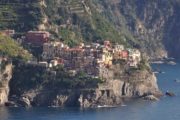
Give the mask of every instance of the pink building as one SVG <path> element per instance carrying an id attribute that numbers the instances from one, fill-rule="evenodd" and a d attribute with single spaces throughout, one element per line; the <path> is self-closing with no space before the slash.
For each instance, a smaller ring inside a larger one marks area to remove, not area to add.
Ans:
<path id="1" fill-rule="evenodd" d="M 30 44 L 41 46 L 45 43 L 49 41 L 50 33 L 45 31 L 29 31 L 26 35 L 26 42 L 28 43 L 32 43 Z"/>
<path id="2" fill-rule="evenodd" d="M 107 47 L 111 47 L 111 42 L 107 40 L 105 41 L 104 42 L 104 46 Z"/>
<path id="3" fill-rule="evenodd" d="M 127 59 L 128 57 L 128 51 L 124 50 L 120 53 L 121 58 L 123 59 Z"/>

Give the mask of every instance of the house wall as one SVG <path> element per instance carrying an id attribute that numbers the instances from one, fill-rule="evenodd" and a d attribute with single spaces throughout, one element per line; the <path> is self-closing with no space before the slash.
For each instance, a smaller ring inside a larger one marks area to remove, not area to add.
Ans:
<path id="1" fill-rule="evenodd" d="M 42 31 L 29 31 L 26 35 L 26 42 L 30 43 L 34 45 L 37 45 L 42 46 L 44 42 L 45 43 L 49 41 L 50 34 L 48 32 Z"/>

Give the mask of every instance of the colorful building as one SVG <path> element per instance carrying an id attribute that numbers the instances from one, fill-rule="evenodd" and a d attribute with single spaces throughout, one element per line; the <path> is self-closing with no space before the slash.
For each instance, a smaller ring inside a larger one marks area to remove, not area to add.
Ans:
<path id="1" fill-rule="evenodd" d="M 105 41 L 103 45 L 97 44 L 99 43 L 94 43 L 91 45 L 84 45 L 84 43 L 82 43 L 76 47 L 72 48 L 70 48 L 66 45 L 60 42 L 56 42 L 44 43 L 43 48 L 43 58 L 47 60 L 50 60 L 50 63 L 51 67 L 60 64 L 64 66 L 65 70 L 69 71 L 74 70 L 72 71 L 78 72 L 82 71 L 85 72 L 90 75 L 104 77 L 109 79 L 112 78 L 113 74 L 107 69 L 113 65 L 113 60 L 125 60 L 129 66 L 131 66 L 136 67 L 139 63 L 141 59 L 141 55 L 139 50 L 133 49 L 125 49 L 123 45 L 116 44 L 113 47 L 109 41 Z M 55 58 L 59 58 L 61 60 L 59 60 Z"/>
<path id="2" fill-rule="evenodd" d="M 107 40 L 105 41 L 104 42 L 104 47 L 108 48 L 111 47 L 111 42 Z"/>
<path id="3" fill-rule="evenodd" d="M 141 60 L 141 52 L 139 50 L 135 49 L 129 49 L 128 52 L 129 50 L 129 54 L 128 61 L 130 66 L 133 67 L 137 67 L 137 66 Z"/>
<path id="4" fill-rule="evenodd" d="M 41 46 L 45 43 L 49 41 L 50 33 L 45 31 L 29 31 L 26 35 L 26 40 L 25 38 L 26 41 L 24 42 L 31 43 L 32 45 Z"/>

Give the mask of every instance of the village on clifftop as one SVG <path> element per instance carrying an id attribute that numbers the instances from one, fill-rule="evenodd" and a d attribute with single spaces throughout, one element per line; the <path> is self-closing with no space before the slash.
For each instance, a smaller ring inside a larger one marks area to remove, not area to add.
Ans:
<path id="1" fill-rule="evenodd" d="M 141 52 L 137 49 L 127 48 L 123 45 L 119 44 L 112 44 L 109 40 L 105 40 L 103 44 L 97 43 L 86 44 L 82 43 L 74 47 L 70 47 L 61 41 L 50 41 L 50 33 L 45 31 L 30 31 L 26 33 L 26 35 L 20 40 L 25 44 L 29 44 L 33 46 L 41 46 L 42 50 L 41 61 L 28 61 L 28 64 L 34 64 L 48 68 L 51 68 L 59 65 L 63 66 L 64 69 L 73 73 L 76 73 L 82 71 L 92 76 L 99 76 L 99 75 L 108 73 L 107 69 L 105 68 L 109 68 L 113 65 L 113 61 L 122 60 L 124 60 L 129 67 L 134 67 L 136 68 L 140 62 L 142 58 Z M 14 34 L 13 30 L 0 31 L 6 35 L 10 36 Z"/>

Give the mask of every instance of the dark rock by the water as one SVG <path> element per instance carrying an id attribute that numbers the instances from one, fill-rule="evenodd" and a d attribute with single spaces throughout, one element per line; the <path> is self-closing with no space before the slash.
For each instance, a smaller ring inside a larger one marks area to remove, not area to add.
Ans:
<path id="1" fill-rule="evenodd" d="M 150 72 L 146 70 L 142 71 L 136 71 L 132 73 L 126 78 L 114 80 L 107 80 L 107 81 L 100 84 L 95 88 L 89 89 L 75 89 L 77 90 L 69 89 L 52 89 L 34 90 L 30 90 L 25 92 L 20 96 L 25 96 L 27 97 L 15 98 L 11 101 L 17 101 L 19 107 L 20 106 L 26 107 L 33 106 L 43 106 L 62 107 L 71 107 L 92 108 L 100 106 L 117 106 L 121 105 L 124 100 L 124 98 L 132 98 L 137 97 L 139 98 L 146 94 L 147 95 L 153 95 L 156 97 L 149 96 L 150 97 L 145 99 L 150 99 L 150 100 L 158 98 L 160 98 L 156 96 L 158 96 L 160 92 L 157 84 L 157 80 L 155 75 L 151 72 Z M 16 90 L 16 88 L 12 88 L 11 90 Z M 13 93 L 16 94 L 18 93 Z"/>
<path id="2" fill-rule="evenodd" d="M 20 100 L 18 102 L 19 105 L 23 107 L 30 107 L 31 105 L 31 104 L 30 100 L 26 97 L 24 97 L 20 98 Z"/>
<path id="3" fill-rule="evenodd" d="M 169 96 L 172 97 L 176 95 L 172 92 L 167 91 L 165 94 L 167 95 L 165 96 Z"/>
<path id="4" fill-rule="evenodd" d="M 180 80 L 178 79 L 173 80 L 177 83 L 180 83 Z"/>
<path id="5" fill-rule="evenodd" d="M 158 98 L 153 95 L 148 95 L 142 98 L 145 100 L 156 101 L 160 100 Z"/>
<path id="6" fill-rule="evenodd" d="M 13 101 L 9 101 L 5 103 L 5 106 L 10 107 L 17 107 L 17 104 Z"/>

